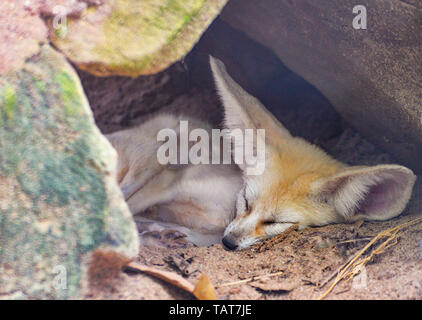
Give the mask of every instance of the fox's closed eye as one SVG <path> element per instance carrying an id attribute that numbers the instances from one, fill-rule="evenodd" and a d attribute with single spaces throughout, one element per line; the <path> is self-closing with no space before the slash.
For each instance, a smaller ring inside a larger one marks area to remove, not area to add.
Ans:
<path id="1" fill-rule="evenodd" d="M 250 205 L 249 201 L 246 196 L 246 186 L 241 192 L 238 199 L 239 203 L 238 208 L 239 209 L 243 212 L 249 212 L 251 208 Z"/>
<path id="2" fill-rule="evenodd" d="M 249 203 L 247 199 L 246 200 L 246 196 L 245 198 L 244 196 L 245 204 L 246 211 L 249 211 Z"/>
<path id="3" fill-rule="evenodd" d="M 276 224 L 275 223 L 277 222 L 273 220 L 266 220 L 261 223 L 265 226 L 266 225 Z"/>

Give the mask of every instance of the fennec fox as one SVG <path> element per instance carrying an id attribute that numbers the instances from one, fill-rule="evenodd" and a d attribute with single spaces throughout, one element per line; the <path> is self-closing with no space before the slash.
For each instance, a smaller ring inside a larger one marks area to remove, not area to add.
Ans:
<path id="1" fill-rule="evenodd" d="M 259 241 L 279 234 L 294 224 L 298 224 L 300 228 L 343 222 L 352 222 L 359 219 L 378 220 L 387 220 L 400 214 L 404 209 L 410 197 L 416 177 L 408 168 L 397 165 L 387 165 L 350 167 L 333 159 L 320 149 L 300 138 L 291 136 L 287 129 L 256 99 L 243 90 L 228 74 L 222 62 L 211 57 L 210 63 L 218 91 L 224 104 L 226 125 L 229 130 L 265 128 L 265 169 L 262 175 L 243 175 L 244 184 L 238 195 L 236 204 L 237 212 L 236 217 L 229 225 L 225 231 L 222 242 L 227 249 L 238 250 L 249 246 Z M 244 171 L 246 166 L 239 166 Z"/>
<path id="2" fill-rule="evenodd" d="M 221 242 L 224 231 L 227 226 L 234 218 L 236 197 L 242 185 L 242 180 L 239 168 L 235 165 L 211 164 L 161 165 L 157 159 L 157 151 L 164 142 L 157 141 L 158 132 L 163 129 L 175 130 L 180 137 L 180 120 L 188 121 L 189 133 L 197 127 L 211 132 L 211 125 L 197 119 L 180 115 L 166 114 L 158 114 L 139 126 L 110 134 L 106 136 L 118 153 L 117 178 L 124 197 L 136 221 L 141 225 L 144 232 L 168 230 L 180 232 L 186 236 L 186 240 L 200 246 L 205 246 Z M 211 149 L 210 155 L 217 150 Z"/>
<path id="3" fill-rule="evenodd" d="M 163 228 L 171 228 L 186 234 L 188 240 L 198 245 L 206 245 L 222 241 L 225 248 L 231 250 L 239 250 L 280 233 L 296 223 L 300 228 L 343 222 L 352 222 L 359 219 L 385 220 L 399 215 L 407 204 L 416 178 L 412 171 L 400 165 L 387 165 L 350 167 L 333 159 L 320 149 L 300 138 L 291 136 L 287 129 L 256 99 L 243 90 L 228 74 L 222 62 L 211 57 L 210 62 L 215 82 L 225 110 L 225 126 L 231 135 L 240 130 L 252 129 L 256 132 L 255 149 L 260 138 L 265 144 L 265 169 L 261 175 L 248 175 L 248 161 L 238 165 L 200 165 L 162 166 L 157 162 L 157 132 L 165 127 L 176 129 L 183 117 L 172 115 L 160 115 L 137 127 L 112 134 L 107 136 L 118 152 L 118 179 L 125 198 L 133 214 L 141 213 L 149 219 L 158 220 Z M 203 128 L 209 131 L 210 125 L 195 119 L 189 119 L 190 128 Z M 265 129 L 265 137 L 259 134 L 258 129 Z"/>

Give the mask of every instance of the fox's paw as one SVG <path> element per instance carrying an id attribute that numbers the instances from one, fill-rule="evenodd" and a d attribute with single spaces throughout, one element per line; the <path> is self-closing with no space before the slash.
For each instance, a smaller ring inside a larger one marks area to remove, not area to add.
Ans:
<path id="1" fill-rule="evenodd" d="M 183 233 L 179 231 L 175 230 L 163 230 L 161 233 L 161 239 L 167 243 L 173 248 L 175 247 L 180 248 L 180 247 L 184 248 L 191 244 L 186 240 L 186 235 Z"/>
<path id="2" fill-rule="evenodd" d="M 166 229 L 163 230 L 159 231 L 153 230 L 155 231 L 145 231 L 141 233 L 141 237 L 144 243 L 149 244 L 157 244 L 165 246 L 171 248 L 186 248 L 190 243 L 186 239 L 186 235 L 178 230 Z"/>

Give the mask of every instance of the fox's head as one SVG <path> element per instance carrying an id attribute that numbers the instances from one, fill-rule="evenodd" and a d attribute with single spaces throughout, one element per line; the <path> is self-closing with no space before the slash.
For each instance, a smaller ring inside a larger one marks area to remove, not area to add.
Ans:
<path id="1" fill-rule="evenodd" d="M 254 142 L 255 153 L 260 140 L 265 142 L 264 172 L 257 175 L 247 175 L 247 170 L 250 165 L 247 161 L 238 165 L 243 172 L 244 185 L 237 197 L 236 209 L 237 213 L 236 217 L 226 228 L 222 242 L 225 248 L 232 250 L 239 250 L 260 241 L 277 235 L 296 224 L 301 228 L 339 222 L 351 222 L 359 219 L 386 220 L 399 215 L 404 209 L 410 197 L 416 177 L 408 168 L 397 165 L 387 165 L 351 167 L 341 163 L 328 156 L 324 151 L 300 138 L 291 136 L 287 129 L 256 99 L 243 90 L 228 74 L 223 63 L 211 57 L 210 62 L 217 88 L 224 106 L 226 128 L 233 132 L 248 129 L 265 129 L 265 136 L 257 131 Z"/>

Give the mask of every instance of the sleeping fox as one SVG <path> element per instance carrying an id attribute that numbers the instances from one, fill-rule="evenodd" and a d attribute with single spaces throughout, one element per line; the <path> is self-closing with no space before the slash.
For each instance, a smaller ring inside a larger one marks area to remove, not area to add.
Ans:
<path id="1" fill-rule="evenodd" d="M 401 214 L 409 200 L 416 177 L 410 169 L 399 165 L 357 166 L 351 167 L 332 158 L 319 148 L 298 137 L 294 137 L 257 99 L 247 93 L 230 77 L 221 61 L 211 57 L 210 62 L 216 86 L 224 107 L 225 127 L 229 135 L 240 130 L 253 129 L 256 133 L 253 153 L 260 139 L 265 145 L 265 167 L 262 173 L 255 175 L 247 174 L 250 165 L 247 161 L 236 164 L 207 164 L 171 166 L 160 165 L 157 161 L 157 151 L 161 144 L 156 138 L 159 129 L 176 127 L 183 116 L 159 115 L 138 127 L 114 133 L 107 137 L 118 152 L 118 180 L 126 200 L 133 214 L 140 214 L 146 222 L 156 221 L 156 226 L 173 229 L 185 234 L 188 240 L 198 245 L 207 245 L 221 241 L 226 250 L 239 250 L 276 235 L 297 224 L 300 228 L 355 221 L 359 219 L 376 220 L 386 220 Z M 191 129 L 198 128 L 210 129 L 210 125 L 195 119 L 190 119 Z M 259 129 L 264 129 L 265 135 L 261 134 Z M 210 154 L 216 151 L 212 147 Z"/>

